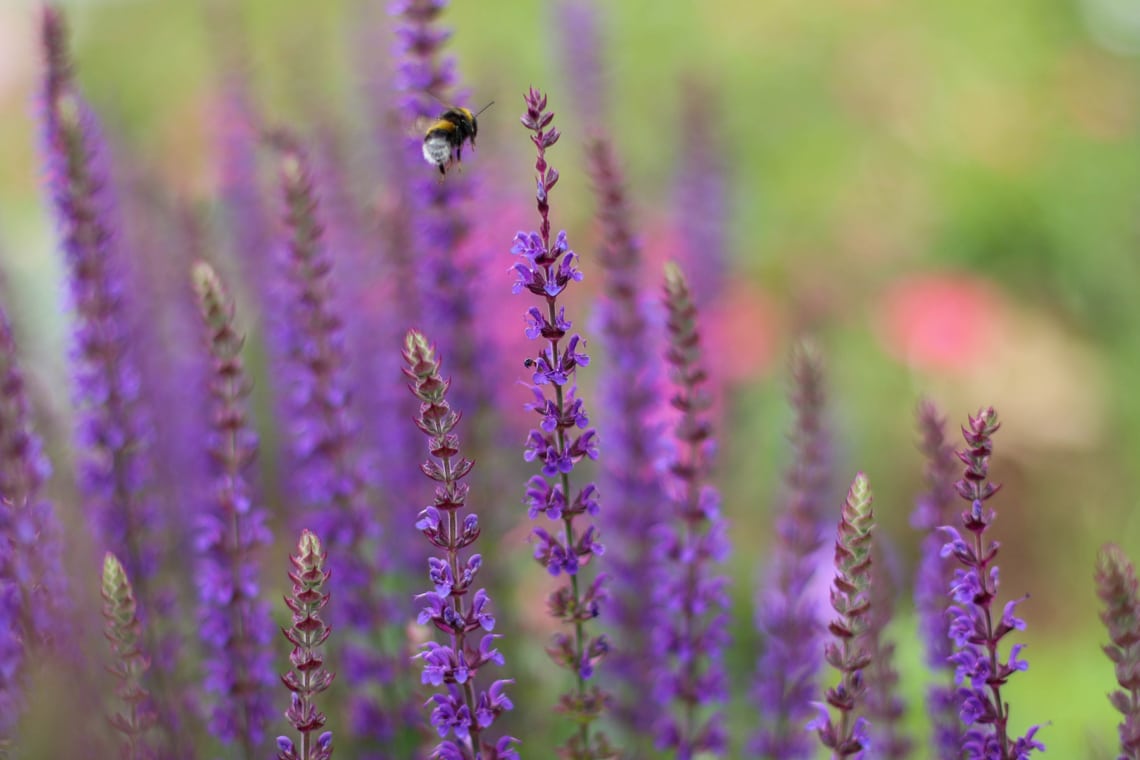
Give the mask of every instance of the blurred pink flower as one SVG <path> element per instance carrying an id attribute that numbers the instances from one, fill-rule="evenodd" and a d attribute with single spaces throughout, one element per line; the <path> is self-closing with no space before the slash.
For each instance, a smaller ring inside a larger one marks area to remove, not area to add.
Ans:
<path id="1" fill-rule="evenodd" d="M 985 354 L 1006 330 L 1008 319 L 1003 297 L 990 283 L 972 276 L 954 273 L 930 273 L 914 275 L 897 280 L 887 286 L 880 299 L 876 320 L 879 337 L 888 352 L 913 368 L 932 371 L 965 371 L 970 367 L 971 359 Z"/>

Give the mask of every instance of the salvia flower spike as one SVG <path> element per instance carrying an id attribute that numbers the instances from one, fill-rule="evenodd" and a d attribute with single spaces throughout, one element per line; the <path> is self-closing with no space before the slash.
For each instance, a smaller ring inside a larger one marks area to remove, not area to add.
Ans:
<path id="1" fill-rule="evenodd" d="M 124 737 L 122 760 L 152 760 L 155 756 L 147 737 L 148 731 L 157 722 L 150 705 L 150 697 L 142 682 L 150 663 L 149 659 L 140 648 L 141 625 L 137 616 L 137 606 L 131 583 L 122 564 L 110 551 L 104 557 L 102 576 L 103 617 L 105 621 L 104 632 L 111 648 L 112 658 L 107 670 L 118 680 L 115 692 L 124 705 L 124 710 L 112 716 L 109 722 Z"/>
<path id="2" fill-rule="evenodd" d="M 1095 578 L 1098 595 L 1104 604 L 1104 609 L 1100 616 L 1107 629 L 1111 643 L 1102 647 L 1113 663 L 1117 681 L 1121 688 L 1109 695 L 1110 702 L 1124 717 L 1118 728 L 1121 747 L 1120 760 L 1140 760 L 1140 597 L 1134 565 L 1119 547 L 1113 544 L 1106 544 L 1098 554 Z"/>
<path id="3" fill-rule="evenodd" d="M 544 94 L 533 88 L 524 96 L 527 108 L 520 121 L 530 132 L 536 151 L 536 203 L 540 218 L 539 231 L 517 233 L 511 252 L 520 258 L 512 268 L 517 278 L 513 290 L 517 294 L 525 292 L 536 298 L 538 304 L 527 309 L 525 335 L 542 346 L 526 363 L 532 370 L 534 402 L 527 407 L 538 415 L 541 423 L 527 435 L 524 460 L 540 464 L 540 473 L 528 481 L 525 499 L 531 519 L 545 518 L 560 523 L 561 533 L 535 527 L 535 557 L 552 576 L 566 575 L 569 582 L 550 595 L 548 605 L 552 615 L 570 627 L 573 633 L 558 632 L 546 650 L 557 664 L 575 674 L 575 689 L 561 697 L 559 709 L 572 717 L 578 729 L 561 751 L 563 757 L 579 760 L 612 756 L 613 751 L 604 735 L 591 729 L 610 699 L 599 687 L 588 683 L 610 644 L 603 635 L 588 636 L 586 623 L 599 615 L 604 596 L 605 574 L 599 574 L 587 585 L 583 571 L 602 550 L 595 526 L 582 524 L 599 513 L 597 488 L 592 482 L 573 489 L 571 476 L 580 460 L 597 458 L 597 432 L 591 427 L 582 400 L 576 397 L 577 368 L 590 364 L 583 339 L 575 332 L 559 298 L 569 286 L 583 278 L 564 231 L 551 240 L 549 193 L 558 182 L 558 172 L 546 162 L 546 151 L 560 139 Z"/>
<path id="4" fill-rule="evenodd" d="M 1019 657 L 1024 644 L 1013 644 L 1004 662 L 998 653 L 1001 642 L 1011 631 L 1025 629 L 1025 622 L 1015 615 L 1016 607 L 1025 597 L 1006 603 L 999 617 L 995 618 L 993 606 L 998 592 L 997 541 L 987 540 L 986 532 L 995 520 L 995 511 L 984 505 L 1001 487 L 988 479 L 989 460 L 993 449 L 992 435 L 1001 427 L 993 407 L 980 410 L 962 431 L 968 447 L 958 452 L 959 459 L 966 465 L 964 476 L 954 484 L 958 495 L 971 505 L 960 516 L 960 526 L 945 526 L 941 529 L 948 540 L 941 549 L 944 555 L 954 557 L 963 567 L 955 571 L 948 590 L 955 603 L 950 608 L 949 636 L 955 648 L 950 659 L 956 669 L 956 682 L 969 685 L 958 688 L 960 717 L 967 727 L 962 739 L 962 750 L 967 760 L 1020 760 L 1045 746 L 1033 739 L 1040 726 L 1031 725 L 1024 736 L 1014 739 L 1008 733 L 1010 707 L 1001 697 L 1001 688 L 1016 671 L 1028 670 L 1028 663 Z"/>
<path id="5" fill-rule="evenodd" d="M 487 591 L 473 584 L 483 561 L 481 555 L 469 553 L 464 561 L 459 553 L 472 547 L 481 533 L 476 513 L 463 513 L 469 488 L 463 480 L 471 471 L 474 463 L 462 456 L 455 430 L 461 415 L 452 409 L 446 397 L 451 383 L 440 376 L 440 360 L 423 334 L 413 330 L 407 334 L 403 353 L 412 392 L 420 402 L 416 425 L 428 438 L 429 457 L 420 468 L 436 484 L 433 503 L 420 512 L 416 526 L 443 555 L 428 557 L 429 579 L 434 587 L 416 597 L 423 604 L 418 620 L 421 625 L 430 624 L 448 636 L 448 645 L 428 641 L 419 655 L 423 662 L 422 683 L 441 690 L 427 702 L 432 705 L 431 722 L 443 740 L 434 750 L 433 756 L 458 760 L 519 760 L 509 736 L 492 745 L 486 736 L 498 715 L 514 707 L 504 690 L 511 680 L 495 680 L 488 688 L 479 690 L 475 676 L 484 666 L 505 664 L 502 656 L 495 647 L 494 620 Z"/>
<path id="6" fill-rule="evenodd" d="M 334 675 L 324 667 L 323 647 L 332 630 L 321 618 L 321 612 L 329 601 L 329 593 L 324 589 L 330 575 L 325 568 L 326 556 L 318 536 L 305 529 L 301 534 L 295 555 L 290 556 L 292 568 L 289 572 L 293 592 L 284 598 L 292 614 L 292 625 L 281 631 L 293 647 L 290 656 L 291 668 L 281 679 L 291 694 L 291 705 L 283 714 L 300 736 L 299 746 L 286 736 L 277 737 L 277 760 L 328 760 L 333 754 L 332 731 L 323 731 L 327 716 L 317 708 L 315 698 L 330 687 Z"/>
<path id="7" fill-rule="evenodd" d="M 670 263 L 665 270 L 664 304 L 666 309 L 668 340 L 666 358 L 675 389 L 669 403 L 679 414 L 674 426 L 674 450 L 667 460 L 672 482 L 669 495 L 674 510 L 670 520 L 655 529 L 656 546 L 655 569 L 658 579 L 652 590 L 654 614 L 653 649 L 657 652 L 655 696 L 662 711 L 657 721 L 657 746 L 685 759 L 704 754 L 722 756 L 728 751 L 728 737 L 721 710 L 728 695 L 728 680 L 723 661 L 728 639 L 729 617 L 728 578 L 716 568 L 726 561 L 729 551 L 726 523 L 721 513 L 719 492 L 710 484 L 714 442 L 708 412 L 710 405 L 694 297 L 679 267 Z"/>
<path id="8" fill-rule="evenodd" d="M 921 437 L 920 448 L 926 460 L 925 478 L 926 490 L 917 500 L 911 522 L 916 529 L 924 532 L 914 582 L 914 597 L 920 635 L 925 651 L 925 661 L 933 680 L 926 689 L 926 708 L 931 720 L 931 745 L 939 760 L 960 760 L 962 724 L 958 714 L 957 691 L 954 685 L 954 667 L 950 659 L 952 652 L 948 631 L 948 610 L 950 603 L 946 591 L 952 578 L 954 560 L 941 554 L 944 541 L 938 528 L 952 521 L 956 497 L 954 483 L 957 477 L 958 460 L 945 432 L 946 422 L 932 402 L 925 400 L 919 403 L 918 421 Z"/>
<path id="9" fill-rule="evenodd" d="M 752 696 L 759 713 L 758 727 L 747 746 L 754 755 L 779 760 L 808 760 L 816 754 L 814 740 L 804 727 L 815 713 L 811 703 L 818 695 L 822 659 L 819 655 L 823 640 L 820 603 L 809 591 L 818 569 L 826 566 L 817 560 L 826 542 L 825 515 L 830 509 L 828 492 L 833 479 L 830 434 L 826 421 L 825 367 L 818 351 L 805 344 L 794 349 L 790 361 L 792 380 L 791 400 L 796 418 L 790 436 L 791 449 L 784 496 L 776 526 L 778 542 L 773 551 L 766 578 L 757 596 L 756 625 L 764 635 L 763 651 L 758 659 Z"/>
<path id="10" fill-rule="evenodd" d="M 826 704 L 816 703 L 819 715 L 808 727 L 816 730 L 822 744 L 831 751 L 831 758 L 864 757 L 869 744 L 867 720 L 858 714 L 864 706 L 867 689 L 863 673 L 872 660 L 866 636 L 870 627 L 871 550 L 874 521 L 871 490 L 866 475 L 857 473 L 842 509 L 835 545 L 835 576 L 830 595 L 831 605 L 837 616 L 827 625 L 831 638 L 824 646 L 824 659 L 840 673 L 839 683 L 825 691 Z M 838 722 L 833 722 L 828 705 L 838 711 Z"/>
<path id="11" fill-rule="evenodd" d="M 268 606 L 260 597 L 259 559 L 270 539 L 266 511 L 259 503 L 248 479 L 257 454 L 258 439 L 247 417 L 246 400 L 251 388 L 240 354 L 245 339 L 234 328 L 234 306 L 213 268 L 199 261 L 192 271 L 211 361 L 212 433 L 208 442 L 213 481 L 208 503 L 201 515 L 197 546 L 199 557 L 198 583 L 200 610 L 199 635 L 206 655 L 203 662 L 206 689 L 215 699 L 211 712 L 211 730 L 223 744 L 239 744 L 246 757 L 252 757 L 261 740 L 272 712 L 269 700 L 273 676 L 269 645 L 271 629 Z"/>

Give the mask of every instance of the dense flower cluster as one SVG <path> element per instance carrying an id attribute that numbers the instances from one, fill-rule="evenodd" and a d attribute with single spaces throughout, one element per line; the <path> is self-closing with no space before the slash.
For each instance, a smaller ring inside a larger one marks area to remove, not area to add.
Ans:
<path id="1" fill-rule="evenodd" d="M 984 504 L 1001 488 L 988 480 L 989 459 L 993 448 L 992 437 L 1001 425 L 993 408 L 988 408 L 969 418 L 969 425 L 962 430 L 968 447 L 957 454 L 966 465 L 964 476 L 954 485 L 960 497 L 970 503 L 970 508 L 961 513 L 960 527 L 946 526 L 942 529 L 948 540 L 941 551 L 965 567 L 955 570 L 949 591 L 955 603 L 950 608 L 949 636 L 955 646 L 951 659 L 956 669 L 956 681 L 961 684 L 968 680 L 969 685 L 958 690 L 960 717 L 968 727 L 963 736 L 962 748 L 968 760 L 1023 760 L 1034 750 L 1045 750 L 1034 738 L 1039 726 L 1031 726 L 1024 736 L 1014 739 L 1008 735 L 1009 705 L 1001 698 L 1001 688 L 1013 673 L 1029 669 L 1027 662 L 1019 657 L 1023 644 L 1013 644 L 1006 660 L 1002 660 L 998 652 L 1001 641 L 1014 630 L 1025 629 L 1025 621 L 1015 616 L 1016 607 L 1025 597 L 1008 602 L 996 622 L 992 608 L 998 591 L 997 541 L 986 542 L 986 532 L 995 519 L 995 511 Z"/>
<path id="2" fill-rule="evenodd" d="M 591 723 L 600 715 L 609 699 L 598 686 L 587 687 L 598 661 L 609 651 L 606 636 L 587 637 L 584 624 L 599 615 L 604 593 L 605 574 L 599 573 L 585 589 L 580 570 L 603 551 L 594 525 L 580 526 L 576 518 L 599 515 L 598 489 L 592 482 L 572 490 L 570 475 L 580 460 L 597 458 L 597 439 L 575 387 L 576 368 L 590 364 L 583 339 L 571 331 L 572 324 L 558 300 L 570 283 L 582 280 L 575 253 L 570 249 L 564 230 L 552 241 L 549 214 L 549 193 L 558 182 L 558 171 L 548 165 L 544 154 L 561 137 L 547 108 L 547 97 L 532 87 L 525 97 L 527 109 L 521 120 L 536 148 L 536 201 L 541 221 L 539 231 L 517 233 L 511 252 L 523 259 L 514 265 L 516 295 L 525 291 L 541 301 L 526 311 L 526 336 L 544 343 L 536 358 L 526 359 L 532 368 L 534 402 L 528 405 L 542 420 L 528 435 L 524 459 L 541 464 L 541 473 L 528 481 L 525 500 L 530 517 L 561 521 L 562 537 L 539 527 L 534 528 L 535 557 L 553 577 L 566 573 L 569 583 L 553 593 L 547 602 L 552 615 L 573 628 L 573 636 L 559 632 L 547 650 L 556 663 L 576 674 L 576 690 L 561 697 L 560 708 L 574 717 L 579 729 L 565 748 L 571 760 L 608 757 L 612 752 L 603 734 L 590 732 Z"/>
<path id="3" fill-rule="evenodd" d="M 1043 749 L 1034 726 L 1015 738 L 1005 683 L 1027 664 L 1005 638 L 1025 627 L 1015 599 L 1000 609 L 989 462 L 998 419 L 990 408 L 968 419 L 963 478 L 932 403 L 918 410 L 927 481 L 912 518 L 922 537 L 914 592 L 927 667 L 932 735 L 921 749 L 902 731 L 907 672 L 896 667 L 891 640 L 896 552 L 877 544 L 869 481 L 860 472 L 847 493 L 831 558 L 824 526 L 835 523 L 821 356 L 805 348 L 792 354 L 794 420 L 785 485 L 771 506 L 776 529 L 765 537 L 761 514 L 741 515 L 741 548 L 771 546 L 760 587 L 748 585 L 748 556 L 729 566 L 729 536 L 714 475 L 715 442 L 757 474 L 765 435 L 714 434 L 714 412 L 738 402 L 705 373 L 730 357 L 696 328 L 698 309 L 721 331 L 715 310 L 727 300 L 726 151 L 717 151 L 710 97 L 695 85 L 679 119 L 677 201 L 660 245 L 691 264 L 692 282 L 667 266 L 664 305 L 654 299 L 632 213 L 614 147 L 594 139 L 585 152 L 599 201 L 602 353 L 593 354 L 567 313 L 584 311 L 581 260 L 550 220 L 550 195 L 561 179 L 546 158 L 561 137 L 542 91 L 530 88 L 522 121 L 535 148 L 537 229 L 515 235 L 510 268 L 530 348 L 507 363 L 489 349 L 497 322 L 483 318 L 496 282 L 467 234 L 474 219 L 499 236 L 510 202 L 486 203 L 457 162 L 424 165 L 421 141 L 403 123 L 439 116 L 457 94 L 455 62 L 444 56 L 443 0 L 395 0 L 394 35 L 399 114 L 378 101 L 363 109 L 390 122 L 377 131 L 382 170 L 348 158 L 368 150 L 321 112 L 315 163 L 288 130 L 262 133 L 242 79 L 224 79 L 222 163 L 215 188 L 174 210 L 162 184 L 145 178 L 123 183 L 120 220 L 106 146 L 72 76 L 60 12 L 43 10 L 45 179 L 62 240 L 72 358 L 73 405 L 60 409 L 53 369 L 23 374 L 0 283 L 0 756 L 188 760 L 202 756 L 327 760 L 336 754 L 365 760 L 484 760 L 720 757 L 741 742 L 748 758 L 808 760 L 826 748 L 833 759 L 935 756 L 942 760 L 1022 760 Z M 1111 544 L 1099 556 L 1095 578 L 1117 683 L 1108 701 L 1120 714 L 1120 758 L 1140 760 L 1140 602 L 1134 565 Z M 271 734 L 270 616 L 261 572 L 273 527 L 291 531 L 308 524 L 290 560 L 284 719 Z M 563 45 L 582 65 L 578 96 L 586 120 L 602 119 L 607 108 L 597 2 L 558 0 Z M 521 366 L 527 373 L 526 431 L 512 453 L 493 436 L 514 422 L 498 402 Z M 102 605 L 72 603 L 67 575 L 103 555 Z M 249 301 L 250 352 L 218 274 L 199 257 L 241 276 L 233 291 Z M 273 196 L 259 158 L 273 159 L 284 212 L 277 231 L 263 210 Z M 33 404 L 49 428 L 78 427 L 71 449 L 32 430 Z M 754 704 L 733 724 L 729 692 L 750 679 Z M 594 365 L 600 409 L 586 410 L 578 369 Z M 756 601 L 757 630 L 731 638 L 750 594 Z M 527 658 L 526 642 L 549 635 L 547 672 Z M 103 670 L 84 656 L 101 629 L 111 648 Z M 834 568 L 829 625 L 822 609 L 824 567 Z M 417 464 L 434 488 L 428 505 L 415 497 Z M 170 635 L 196 634 L 202 646 L 182 652 Z M 598 728 L 605 719 L 620 733 L 620 754 Z M 515 571 L 529 550 L 545 571 Z M 745 476 L 726 495 L 768 486 Z M 819 683 L 824 662 L 839 672 L 830 689 Z M 557 705 L 540 698 L 561 671 Z M 509 507 L 512 483 L 530 518 Z M 518 679 L 496 678 L 508 655 Z M 609 431 L 603 458 L 595 426 Z M 46 450 L 61 469 L 51 483 Z M 955 492 L 969 504 L 957 522 Z M 125 178 L 148 169 L 128 161 Z M 53 332 L 33 321 L 27 335 Z M 443 355 L 456 383 L 440 375 Z"/>
<path id="4" fill-rule="evenodd" d="M 429 556 L 429 576 L 434 589 L 416 597 L 423 604 L 417 621 L 422 625 L 429 623 L 450 637 L 447 646 L 429 640 L 419 656 L 423 660 L 422 683 L 446 690 L 431 697 L 431 722 L 443 740 L 435 749 L 432 756 L 446 760 L 518 760 L 513 737 L 505 736 L 492 745 L 485 737 L 498 715 L 514 707 L 504 690 L 511 680 L 497 680 L 480 692 L 475 681 L 480 668 L 491 664 L 504 665 L 503 657 L 495 647 L 495 620 L 490 610 L 490 599 L 485 589 L 478 588 L 466 603 L 483 560 L 480 554 L 470 554 L 464 562 L 459 553 L 473 545 L 481 533 L 476 513 L 462 514 L 469 488 L 463 480 L 471 471 L 474 462 L 461 456 L 455 428 L 460 418 L 445 398 L 451 383 L 439 376 L 440 361 L 422 334 L 410 330 L 404 346 L 405 373 L 411 380 L 410 388 L 421 404 L 415 424 L 428 438 L 429 459 L 421 466 L 424 474 L 437 483 L 433 503 L 420 513 L 416 526 L 444 556 Z M 476 646 L 474 633 L 483 631 Z"/>

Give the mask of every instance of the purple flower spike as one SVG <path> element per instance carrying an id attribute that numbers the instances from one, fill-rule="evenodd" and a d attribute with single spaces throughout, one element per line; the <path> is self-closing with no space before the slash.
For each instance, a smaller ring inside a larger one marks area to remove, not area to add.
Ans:
<path id="1" fill-rule="evenodd" d="M 143 494 L 150 474 L 146 453 L 150 432 L 140 413 L 140 379 L 127 327 L 125 282 L 114 203 L 110 196 L 107 166 L 94 116 L 73 87 L 63 20 L 58 10 L 50 7 L 44 10 L 43 29 L 47 66 L 44 94 L 44 136 L 49 187 L 63 241 L 74 321 L 72 361 L 78 424 L 78 486 L 100 541 L 120 556 L 145 606 L 150 603 L 149 586 L 157 566 L 158 539 L 152 535 L 155 519 L 153 507 Z"/>
<path id="2" fill-rule="evenodd" d="M 826 537 L 824 516 L 828 508 L 830 486 L 833 479 L 830 436 L 825 423 L 824 367 L 820 355 L 804 345 L 792 352 L 790 363 L 793 382 L 791 398 L 796 420 L 790 438 L 791 450 L 784 497 L 776 528 L 778 539 L 764 583 L 757 597 L 756 627 L 764 634 L 763 651 L 758 661 L 752 697 L 760 717 L 760 727 L 747 745 L 754 755 L 781 760 L 807 760 L 816 754 L 811 735 L 802 729 L 817 712 L 811 705 L 819 690 L 823 636 L 820 601 L 810 592 Z"/>
<path id="3" fill-rule="evenodd" d="M 658 711 L 652 700 L 644 699 L 654 688 L 652 667 L 657 657 L 649 646 L 647 625 L 654 604 L 645 590 L 653 553 L 652 525 L 660 521 L 659 507 L 664 501 L 664 490 L 657 464 L 663 456 L 664 427 L 657 418 L 661 396 L 660 319 L 649 310 L 656 305 L 642 301 L 639 295 L 644 279 L 642 251 L 632 232 L 632 213 L 612 148 L 607 141 L 599 140 L 587 146 L 588 161 L 597 196 L 597 212 L 604 234 L 597 257 L 604 270 L 604 299 L 600 307 L 600 331 L 609 361 L 602 365 L 598 386 L 607 424 L 607 454 L 603 463 L 601 486 L 608 498 L 605 520 L 612 572 L 612 614 L 617 641 L 606 676 L 617 692 L 615 715 L 635 735 L 650 735 Z M 566 3 L 564 12 L 584 13 L 587 9 Z M 534 324 L 541 325 L 540 311 L 534 308 Z"/>
<path id="4" fill-rule="evenodd" d="M 146 735 L 156 721 L 156 716 L 148 707 L 150 698 L 142 682 L 149 665 L 149 659 L 140 648 L 142 627 L 136 613 L 137 607 L 132 587 L 122 563 L 109 551 L 104 557 L 102 580 L 103 616 L 105 620 L 104 633 L 110 644 L 112 660 L 107 669 L 118 681 L 115 693 L 125 706 L 124 711 L 116 714 L 110 718 L 111 725 L 122 734 L 124 742 L 122 760 L 149 760 L 155 756 Z"/>
<path id="5" fill-rule="evenodd" d="M 552 615 L 573 629 L 573 637 L 560 633 L 546 649 L 556 663 L 575 674 L 575 689 L 561 697 L 559 709 L 573 717 L 578 729 L 561 752 L 569 760 L 587 760 L 614 756 L 614 751 L 603 734 L 590 728 L 611 700 L 598 686 L 586 683 L 595 674 L 594 665 L 609 647 L 603 636 L 588 637 L 584 624 L 598 615 L 604 592 L 601 575 L 585 590 L 583 572 L 602 548 L 593 538 L 593 526 L 576 523 L 579 516 L 597 514 L 596 487 L 591 483 L 573 490 L 570 478 L 581 459 L 596 457 L 595 431 L 589 427 L 585 411 L 574 392 L 577 368 L 588 364 L 584 341 L 574 332 L 558 299 L 572 282 L 581 280 L 576 254 L 570 249 L 564 231 L 551 240 L 549 194 L 558 182 L 558 172 L 546 162 L 545 152 L 557 142 L 560 133 L 552 124 L 554 113 L 547 111 L 547 97 L 533 87 L 524 97 L 527 109 L 520 121 L 530 132 L 536 151 L 536 204 L 541 219 L 538 232 L 518 232 L 512 252 L 520 258 L 510 270 L 516 275 L 515 293 L 527 292 L 538 300 L 536 309 L 526 308 L 526 335 L 542 345 L 525 363 L 534 368 L 535 403 L 528 406 L 543 420 L 527 437 L 524 460 L 541 463 L 543 485 L 531 479 L 524 501 L 537 520 L 561 519 L 558 536 L 537 527 L 535 556 L 553 576 L 565 575 L 569 582 L 551 594 L 547 603 Z M 541 503 L 556 502 L 559 508 L 553 510 L 537 505 Z"/>
<path id="6" fill-rule="evenodd" d="M 293 592 L 284 598 L 292 616 L 292 626 L 281 631 L 293 647 L 290 656 L 291 669 L 281 679 L 291 694 L 291 705 L 283 714 L 300 736 L 300 747 L 287 737 L 279 736 L 276 741 L 278 749 L 277 760 L 329 760 L 333 755 L 332 732 L 319 732 L 326 724 L 326 717 L 316 706 L 315 697 L 328 689 L 335 675 L 325 669 L 322 648 L 332 631 L 319 615 L 330 599 L 325 585 L 329 578 L 329 571 L 325 569 L 326 555 L 316 534 L 304 529 L 301 534 L 295 555 L 290 556 L 292 568 L 289 572 Z"/>
<path id="7" fill-rule="evenodd" d="M 922 439 L 920 447 L 926 459 L 926 491 L 918 500 L 912 518 L 914 527 L 924 532 L 915 580 L 914 596 L 927 667 L 936 679 L 927 688 L 926 705 L 933 731 L 931 744 L 940 760 L 959 760 L 961 755 L 962 725 L 959 715 L 957 693 L 954 683 L 954 667 L 950 660 L 952 649 L 948 634 L 948 600 L 946 590 L 952 578 L 953 561 L 940 553 L 944 540 L 938 528 L 953 520 L 953 507 L 956 502 L 954 483 L 957 473 L 957 458 L 945 435 L 945 420 L 931 401 L 922 401 L 918 409 L 918 422 Z"/>
<path id="8" fill-rule="evenodd" d="M 1109 695 L 1110 702 L 1125 718 L 1119 727 L 1122 760 L 1140 760 L 1140 598 L 1134 565 L 1117 545 L 1107 544 L 1101 550 L 1098 556 L 1095 576 L 1098 595 L 1104 603 L 1104 610 L 1100 616 L 1108 631 L 1111 643 L 1103 647 L 1104 651 L 1113 662 L 1117 681 L 1122 688 Z"/>
<path id="9" fill-rule="evenodd" d="M 486 734 L 500 714 L 514 707 L 502 689 L 511 681 L 497 680 L 487 689 L 480 690 L 475 682 L 479 669 L 488 664 L 504 665 L 503 658 L 493 646 L 495 636 L 488 633 L 495 627 L 488 594 L 482 587 L 469 596 L 482 562 L 481 554 L 470 554 L 462 561 L 459 552 L 470 549 L 479 536 L 478 519 L 471 511 L 462 516 L 469 487 L 463 480 L 471 471 L 474 463 L 461 455 L 456 427 L 460 418 L 446 399 L 451 381 L 442 379 L 436 352 L 423 335 L 413 330 L 407 334 L 403 354 L 412 392 L 421 403 L 415 424 L 428 438 L 429 457 L 420 468 L 436 484 L 433 503 L 423 510 L 416 526 L 443 555 L 429 557 L 429 576 L 433 589 L 420 596 L 427 605 L 419 618 L 421 624 L 431 623 L 448 636 L 448 646 L 429 640 L 418 657 L 423 661 L 422 683 L 445 690 L 431 696 L 431 723 L 444 741 L 434 749 L 433 756 L 469 760 L 509 756 L 512 741 L 492 744 Z"/>
<path id="10" fill-rule="evenodd" d="M 251 389 L 240 355 L 244 339 L 234 329 L 234 306 L 213 269 L 202 261 L 192 270 L 214 372 L 209 386 L 213 397 L 212 428 L 209 444 L 214 479 L 209 502 L 202 515 L 197 542 L 199 559 L 198 584 L 200 611 L 200 637 L 205 652 L 206 688 L 216 699 L 211 710 L 210 730 L 224 744 L 240 744 L 246 757 L 253 757 L 272 713 L 269 690 L 274 680 L 269 649 L 270 633 L 268 605 L 259 598 L 258 561 L 270 538 L 266 523 L 266 510 L 257 503 L 247 478 L 257 455 L 257 438 L 246 416 L 246 399 Z"/>
<path id="11" fill-rule="evenodd" d="M 5 665 L 0 670 L 0 739 L 9 736 L 22 712 L 26 669 L 38 657 L 55 653 L 76 654 L 69 614 L 71 605 L 67 578 L 63 570 L 60 528 L 52 505 L 41 493 L 50 468 L 39 438 L 32 429 L 28 400 L 7 315 L 0 308 L 0 597 L 6 600 L 0 613 L 0 661 Z"/>
<path id="12" fill-rule="evenodd" d="M 657 687 L 653 692 L 660 711 L 655 724 L 657 748 L 674 751 L 679 759 L 708 754 L 722 757 L 729 748 L 721 711 L 729 689 L 723 659 L 728 640 L 728 578 L 715 569 L 724 563 L 729 551 L 726 522 L 720 512 L 719 495 L 709 483 L 714 443 L 707 415 L 711 400 L 704 386 L 708 378 L 702 360 L 696 308 L 691 291 L 680 269 L 671 263 L 666 266 L 664 303 L 667 313 L 668 346 L 666 352 L 675 390 L 669 402 L 679 415 L 673 431 L 675 452 L 667 461 L 672 480 L 669 498 L 674 511 L 669 520 L 655 528 L 655 581 L 653 587 L 652 648 L 656 656 L 654 674 Z"/>
<path id="13" fill-rule="evenodd" d="M 279 153 L 280 184 L 284 203 L 284 221 L 289 235 L 285 263 L 288 292 L 284 307 L 288 335 L 290 430 L 293 463 L 292 484 L 304 520 L 315 527 L 315 532 L 338 549 L 330 564 L 338 583 L 338 603 L 333 620 L 346 633 L 344 646 L 347 669 L 352 672 L 376 672 L 390 678 L 395 672 L 375 642 L 375 635 L 393 615 L 393 604 L 375 588 L 377 547 L 381 539 L 380 521 L 370 517 L 365 500 L 365 478 L 359 461 L 358 434 L 352 402 L 343 316 L 338 313 L 332 278 L 333 262 L 325 246 L 322 218 L 309 157 L 292 136 L 280 132 L 271 138 Z M 373 690 L 356 681 L 350 685 L 354 731 L 369 741 L 369 749 L 378 751 L 391 742 L 397 727 L 385 715 Z"/>
<path id="14" fill-rule="evenodd" d="M 824 659 L 841 674 L 839 683 L 825 692 L 826 705 L 817 704 L 819 715 L 808 727 L 816 730 L 822 744 L 831 750 L 833 758 L 862 757 L 869 745 L 868 726 L 865 718 L 855 718 L 865 701 L 867 689 L 863 672 L 872 661 L 867 636 L 870 626 L 871 551 L 874 522 L 871 491 L 866 476 L 858 472 L 851 486 L 843 507 L 835 544 L 835 577 L 831 592 L 831 605 L 837 616 L 827 627 L 832 637 L 824 647 Z M 838 722 L 832 721 L 828 706 L 838 711 Z"/>
<path id="15" fill-rule="evenodd" d="M 1025 628 L 1025 623 L 1012 613 L 1023 598 L 1007 603 L 999 620 L 995 620 L 993 606 L 998 590 L 997 541 L 985 541 L 985 534 L 995 518 L 995 511 L 984 504 L 1001 488 L 988 480 L 988 467 L 993 448 L 992 437 L 1000 426 L 994 409 L 988 408 L 969 418 L 969 426 L 962 431 L 968 447 L 956 454 L 966 467 L 963 478 L 954 483 L 959 496 L 971 505 L 961 515 L 961 527 L 945 526 L 941 529 L 947 540 L 942 549 L 943 556 L 953 556 L 964 568 L 955 571 L 949 587 L 950 595 L 956 604 L 950 607 L 949 637 L 953 643 L 953 653 L 950 658 L 956 669 L 955 681 L 961 685 L 968 679 L 970 685 L 958 689 L 960 717 L 968 727 L 963 736 L 962 749 L 967 760 L 1023 760 L 1034 750 L 1043 751 L 1045 746 L 1033 739 L 1039 726 L 1031 726 L 1024 737 L 1014 740 L 1008 736 L 1009 706 L 1001 697 L 1001 688 L 1015 671 L 1027 669 L 1027 664 L 1017 657 L 1021 645 L 1013 646 L 1007 659 L 1003 662 L 998 653 L 1000 643 L 1012 630 Z"/>
<path id="16" fill-rule="evenodd" d="M 899 688 L 899 674 L 895 664 L 895 643 L 886 638 L 886 629 L 893 615 L 895 584 L 888 567 L 882 560 L 885 552 L 877 544 L 873 552 L 870 623 L 867 638 L 871 661 L 866 670 L 867 692 L 865 716 L 870 720 L 869 735 L 876 756 L 888 760 L 903 760 L 911 756 L 914 742 L 904 731 L 903 720 L 907 707 Z"/>

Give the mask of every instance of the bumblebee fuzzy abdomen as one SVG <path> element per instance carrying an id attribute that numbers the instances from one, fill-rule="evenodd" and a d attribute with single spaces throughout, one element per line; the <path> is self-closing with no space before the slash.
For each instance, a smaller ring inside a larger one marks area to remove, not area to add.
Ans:
<path id="1" fill-rule="evenodd" d="M 442 175 L 453 160 L 460 161 L 464 143 L 470 140 L 473 146 L 477 130 L 475 118 L 468 109 L 461 108 L 452 108 L 447 111 L 427 128 L 423 143 L 423 154 L 426 161 L 438 167 Z"/>

